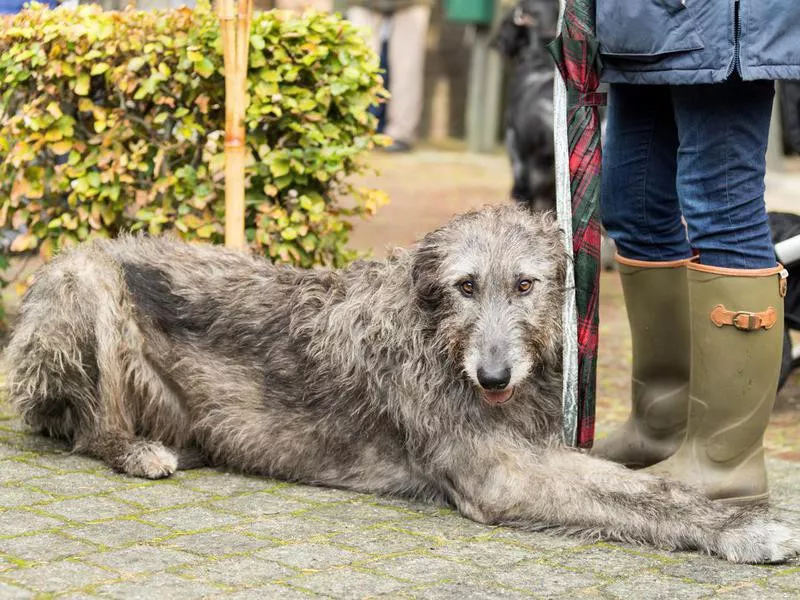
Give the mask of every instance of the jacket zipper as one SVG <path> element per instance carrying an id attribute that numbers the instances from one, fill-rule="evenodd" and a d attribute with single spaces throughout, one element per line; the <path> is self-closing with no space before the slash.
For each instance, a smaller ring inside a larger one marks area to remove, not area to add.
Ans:
<path id="1" fill-rule="evenodd" d="M 740 0 L 734 0 L 734 54 L 727 72 L 727 76 L 731 75 L 735 69 L 740 71 L 740 31 L 741 27 L 740 8 Z"/>

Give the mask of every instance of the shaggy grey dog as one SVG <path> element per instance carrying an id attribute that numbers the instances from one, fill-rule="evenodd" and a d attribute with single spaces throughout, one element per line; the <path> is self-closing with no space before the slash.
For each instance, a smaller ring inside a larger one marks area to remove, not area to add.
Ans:
<path id="1" fill-rule="evenodd" d="M 224 249 L 139 237 L 91 243 L 63 255 L 41 270 L 26 296 L 8 351 L 10 397 L 32 427 L 73 442 L 76 450 L 93 455 L 123 473 L 150 478 L 166 477 L 178 468 L 208 464 L 295 481 L 449 503 L 473 520 L 649 543 L 668 548 L 694 548 L 738 562 L 780 562 L 800 552 L 797 535 L 764 514 L 712 502 L 683 485 L 591 457 L 560 444 L 561 310 L 565 262 L 560 233 L 548 215 L 533 216 L 508 206 L 466 214 L 426 236 L 418 245 L 385 261 L 361 262 L 341 271 L 288 269 Z"/>

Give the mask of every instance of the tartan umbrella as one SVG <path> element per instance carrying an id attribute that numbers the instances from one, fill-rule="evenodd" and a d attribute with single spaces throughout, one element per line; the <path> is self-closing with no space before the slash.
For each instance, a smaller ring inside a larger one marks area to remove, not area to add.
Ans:
<path id="1" fill-rule="evenodd" d="M 554 100 L 558 213 L 567 236 L 572 235 L 568 248 L 572 253 L 574 271 L 567 280 L 568 295 L 564 313 L 565 337 L 564 368 L 564 435 L 566 443 L 587 449 L 593 444 L 596 391 L 596 366 L 598 339 L 598 316 L 600 233 L 597 207 L 599 202 L 601 155 L 599 106 L 605 102 L 604 94 L 597 93 L 600 65 L 597 42 L 595 36 L 594 0 L 562 0 L 560 34 L 549 46 L 563 83 L 556 77 L 556 92 Z"/>

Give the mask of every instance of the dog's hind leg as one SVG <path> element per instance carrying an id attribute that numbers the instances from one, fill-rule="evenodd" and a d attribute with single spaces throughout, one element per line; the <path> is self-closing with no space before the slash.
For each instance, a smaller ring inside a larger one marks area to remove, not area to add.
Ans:
<path id="1" fill-rule="evenodd" d="M 126 337 L 130 316 L 119 272 L 103 255 L 89 250 L 77 252 L 53 263 L 42 271 L 26 296 L 17 326 L 6 353 L 9 366 L 9 398 L 30 425 L 40 431 L 72 441 L 75 449 L 101 459 L 115 469 L 134 475 L 153 478 L 167 476 L 175 470 L 177 463 L 176 455 L 159 443 L 135 439 L 136 425 L 126 380 Z"/>
<path id="2" fill-rule="evenodd" d="M 631 471 L 619 465 L 591 457 L 553 444 L 549 447 L 533 447 L 521 440 L 516 445 L 506 436 L 496 436 L 462 448 L 458 464 L 454 464 L 446 477 L 452 484 L 452 499 L 462 513 L 478 521 L 496 524 L 509 524 L 531 529 L 552 528 L 563 532 L 630 542 L 646 543 L 669 549 L 695 549 L 739 563 L 758 563 L 781 562 L 800 554 L 800 540 L 796 531 L 769 518 L 763 510 L 737 507 L 708 500 L 699 492 L 678 482 L 641 472 Z"/>

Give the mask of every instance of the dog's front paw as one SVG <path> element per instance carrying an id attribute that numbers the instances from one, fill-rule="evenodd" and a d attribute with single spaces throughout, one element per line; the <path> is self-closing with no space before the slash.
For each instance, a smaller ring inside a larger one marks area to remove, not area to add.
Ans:
<path id="1" fill-rule="evenodd" d="M 151 479 L 158 479 L 170 476 L 177 470 L 178 460 L 177 455 L 159 442 L 141 441 L 132 444 L 130 449 L 126 456 L 121 469 L 129 475 Z"/>
<path id="2" fill-rule="evenodd" d="M 749 523 L 726 530 L 721 533 L 714 553 L 732 562 L 757 564 L 762 563 L 777 563 L 784 562 L 800 555 L 800 532 L 784 524 L 762 517 L 758 517 Z"/>

